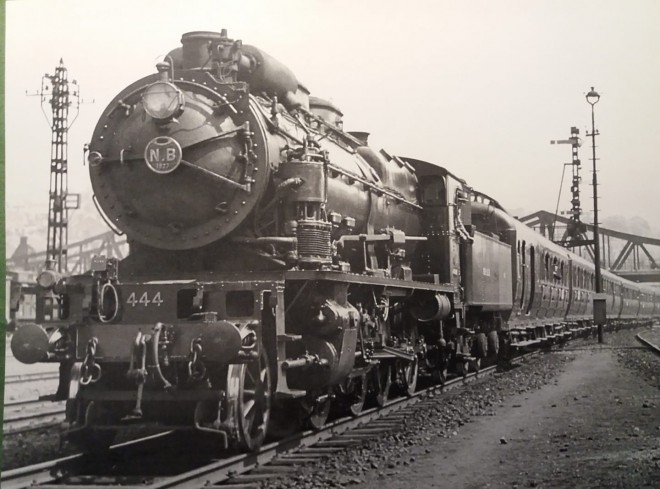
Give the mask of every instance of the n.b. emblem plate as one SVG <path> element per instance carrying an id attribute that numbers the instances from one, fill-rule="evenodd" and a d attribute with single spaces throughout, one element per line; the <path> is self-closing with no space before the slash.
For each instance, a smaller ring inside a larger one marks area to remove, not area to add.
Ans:
<path id="1" fill-rule="evenodd" d="M 168 136 L 159 136 L 148 142 L 145 148 L 144 158 L 147 165 L 154 172 L 160 174 L 165 174 L 170 173 L 178 167 L 182 159 L 182 149 L 178 142 L 174 139 Z"/>

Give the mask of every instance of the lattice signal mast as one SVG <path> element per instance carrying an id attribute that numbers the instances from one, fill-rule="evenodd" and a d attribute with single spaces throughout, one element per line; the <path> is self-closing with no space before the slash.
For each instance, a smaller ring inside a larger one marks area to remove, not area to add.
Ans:
<path id="1" fill-rule="evenodd" d="M 572 195 L 571 204 L 571 221 L 567 228 L 566 232 L 562 238 L 558 240 L 554 235 L 554 224 L 553 227 L 553 235 L 552 239 L 559 244 L 566 247 L 572 247 L 581 246 L 588 244 L 584 238 L 586 227 L 581 219 L 582 213 L 580 195 L 580 186 L 581 178 L 580 174 L 581 162 L 578 156 L 578 150 L 581 145 L 581 141 L 579 137 L 579 129 L 575 127 L 571 127 L 571 134 L 569 139 L 561 140 L 552 140 L 550 144 L 570 144 L 572 149 L 572 162 L 564 165 L 572 167 L 572 180 L 571 191 Z M 559 206 L 559 197 L 557 204 Z M 556 210 L 555 216 L 558 214 Z"/>
<path id="2" fill-rule="evenodd" d="M 80 103 L 78 83 L 74 80 L 69 83 L 67 70 L 61 58 L 54 75 L 44 74 L 40 93 L 42 110 L 52 129 L 48 226 L 46 269 L 53 270 L 62 273 L 67 273 L 68 223 L 68 210 L 78 209 L 80 205 L 80 194 L 68 193 L 68 150 L 67 143 L 68 131 L 75 121 L 78 115 Z M 45 109 L 45 104 L 49 104 L 52 110 L 52 117 L 48 116 Z M 71 107 L 75 112 L 73 119 L 69 124 L 69 115 Z"/>

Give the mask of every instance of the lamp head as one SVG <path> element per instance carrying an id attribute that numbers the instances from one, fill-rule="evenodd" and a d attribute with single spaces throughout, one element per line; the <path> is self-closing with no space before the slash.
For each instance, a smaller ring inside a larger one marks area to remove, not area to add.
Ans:
<path id="1" fill-rule="evenodd" d="M 586 99 L 589 104 L 593 106 L 594 105 L 599 101 L 600 97 L 600 96 L 594 89 L 594 87 L 591 87 L 591 89 L 586 95 Z"/>

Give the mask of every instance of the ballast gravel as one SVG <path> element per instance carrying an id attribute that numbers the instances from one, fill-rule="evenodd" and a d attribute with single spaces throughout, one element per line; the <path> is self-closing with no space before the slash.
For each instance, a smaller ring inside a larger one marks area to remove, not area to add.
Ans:
<path id="1" fill-rule="evenodd" d="M 302 466 L 288 477 L 262 484 L 264 488 L 328 488 L 352 486 L 360 487 L 373 477 L 395 480 L 402 471 L 415 466 L 422 455 L 432 454 L 431 440 L 444 439 L 449 443 L 460 443 L 460 435 L 463 427 L 477 417 L 489 417 L 496 423 L 497 408 L 503 406 L 509 396 L 533 391 L 551 381 L 572 359 L 572 355 L 541 354 L 507 371 L 499 372 L 466 385 L 462 388 L 427 397 L 436 400 L 431 407 L 427 401 L 404 410 L 407 414 L 400 428 L 375 439 L 367 441 L 360 447 L 353 447 L 318 462 Z M 500 438 L 499 443 L 507 444 L 506 438 Z"/>
<path id="2" fill-rule="evenodd" d="M 313 488 L 352 487 L 385 489 L 407 487 L 513 488 L 534 487 L 570 488 L 579 487 L 630 488 L 653 487 L 660 479 L 660 414 L 659 392 L 660 358 L 641 348 L 634 338 L 637 329 L 605 334 L 605 345 L 598 345 L 594 339 L 574 341 L 564 348 L 540 356 L 513 369 L 467 385 L 463 389 L 437 395 L 435 404 L 424 403 L 409 410 L 400 429 L 315 462 L 298 467 L 286 477 L 261 483 L 261 488 Z"/>

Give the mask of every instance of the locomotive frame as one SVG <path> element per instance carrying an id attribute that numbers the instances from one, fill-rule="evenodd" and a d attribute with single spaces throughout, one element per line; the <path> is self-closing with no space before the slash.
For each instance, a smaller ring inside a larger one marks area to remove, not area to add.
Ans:
<path id="1" fill-rule="evenodd" d="M 256 450 L 268 435 L 281 436 L 303 426 L 323 426 L 332 408 L 357 415 L 369 401 L 383 406 L 392 390 L 411 395 L 421 374 L 443 381 L 449 369 L 460 374 L 510 355 L 512 349 L 548 345 L 593 330 L 594 275 L 591 263 L 543 238 L 507 214 L 498 203 L 437 164 L 375 151 L 368 146 L 366 133 L 345 133 L 339 108 L 312 96 L 287 68 L 262 51 L 229 38 L 223 33 L 189 32 L 152 74 L 128 86 L 108 105 L 93 134 L 88 159 L 97 204 L 110 226 L 128 234 L 131 252 L 122 262 L 98 256 L 88 274 L 63 278 L 47 269 L 39 279 L 38 323 L 22 327 L 11 340 L 15 357 L 23 362 L 49 361 L 60 362 L 60 384 L 55 398 L 67 399 L 67 437 L 89 451 L 107 447 L 117 430 L 128 425 L 157 423 L 175 429 L 192 429 L 216 435 L 225 449 Z M 654 291 L 603 272 L 608 322 L 613 325 L 652 320 L 660 315 L 660 296 Z"/>

